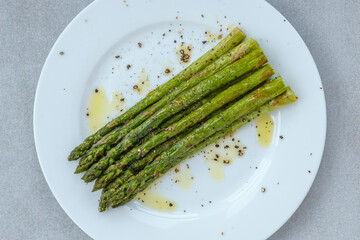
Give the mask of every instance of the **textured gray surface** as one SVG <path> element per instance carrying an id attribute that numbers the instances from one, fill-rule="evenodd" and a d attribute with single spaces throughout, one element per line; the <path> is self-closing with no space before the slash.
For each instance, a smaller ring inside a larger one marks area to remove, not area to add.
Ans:
<path id="1" fill-rule="evenodd" d="M 56 201 L 45 181 L 38 163 L 34 145 L 32 127 L 32 113 L 35 91 L 40 72 L 47 55 L 58 36 L 77 13 L 89 4 L 92 0 L 0 0 L 0 153 L 0 239 L 90 239 L 67 216 Z M 358 14 L 360 10 L 360 1 L 356 0 L 341 1 L 335 0 L 294 0 L 290 1 L 278 0 L 269 0 L 296 28 L 308 46 L 318 66 L 323 82 L 327 101 L 328 131 L 324 155 L 320 170 L 314 184 L 304 202 L 287 223 L 269 239 L 337 239 L 355 240 L 360 238 L 360 166 L 358 162 L 360 154 L 360 94 L 360 67 L 360 19 Z"/>

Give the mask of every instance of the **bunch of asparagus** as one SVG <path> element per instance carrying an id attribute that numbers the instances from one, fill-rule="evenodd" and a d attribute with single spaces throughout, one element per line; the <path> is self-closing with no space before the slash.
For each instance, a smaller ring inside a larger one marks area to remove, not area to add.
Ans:
<path id="1" fill-rule="evenodd" d="M 182 161 L 222 137 L 236 130 L 261 115 L 297 100 L 294 93 L 284 85 L 281 77 L 269 79 L 275 73 L 270 65 L 266 65 L 267 59 L 255 41 L 251 38 L 244 40 L 246 36 L 240 29 L 235 28 L 231 33 L 210 50 L 173 78 L 153 91 L 123 114 L 112 120 L 95 133 L 88 137 L 70 153 L 68 160 L 75 160 L 81 158 L 75 173 L 85 172 L 82 178 L 86 183 L 96 180 L 93 191 L 103 189 L 99 205 L 99 211 L 104 211 L 109 207 L 114 207 L 122 205 L 128 202 L 155 180 Z"/>

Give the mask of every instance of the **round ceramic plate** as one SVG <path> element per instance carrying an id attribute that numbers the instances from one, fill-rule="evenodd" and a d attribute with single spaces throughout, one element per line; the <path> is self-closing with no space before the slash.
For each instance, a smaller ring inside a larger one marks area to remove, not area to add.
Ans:
<path id="1" fill-rule="evenodd" d="M 127 239 L 266 239 L 285 223 L 302 202 L 314 180 L 322 157 L 326 131 L 326 119 L 324 95 L 320 78 L 315 63 L 302 39 L 288 21 L 265 1 L 234 1 L 230 0 L 192 1 L 139 0 L 135 1 L 99 0 L 94 2 L 78 15 L 61 35 L 48 56 L 38 84 L 34 109 L 34 134 L 39 161 L 48 184 L 60 205 L 75 223 L 94 239 Z M 142 98 L 150 90 L 169 79 L 173 73 L 179 72 L 185 65 L 178 63 L 178 56 L 174 53 L 180 44 L 191 45 L 191 62 L 220 41 L 213 36 L 224 35 L 234 26 L 238 26 L 244 33 L 258 41 L 276 72 L 282 76 L 286 85 L 290 85 L 298 97 L 298 102 L 271 113 L 274 123 L 274 133 L 269 147 L 263 148 L 257 142 L 254 123 L 249 124 L 236 132 L 233 137 L 247 147 L 244 155 L 235 159 L 229 166 L 224 167 L 223 181 L 213 181 L 203 155 L 197 155 L 181 164 L 180 169 L 188 164 L 192 178 L 189 189 L 183 191 L 174 180 L 177 175 L 172 171 L 161 178 L 153 190 L 175 203 L 173 211 L 169 212 L 160 211 L 133 201 L 122 207 L 99 213 L 97 209 L 100 192 L 91 193 L 92 184 L 86 185 L 74 172 L 77 162 L 67 162 L 67 156 L 74 146 L 78 145 L 89 133 L 89 122 L 86 115 L 90 96 L 95 88 L 101 89 L 110 102 L 112 91 L 117 90 L 125 100 L 114 110 L 120 113 Z M 170 70 L 170 74 L 163 74 L 166 67 Z M 141 91 L 132 87 L 139 84 Z"/>

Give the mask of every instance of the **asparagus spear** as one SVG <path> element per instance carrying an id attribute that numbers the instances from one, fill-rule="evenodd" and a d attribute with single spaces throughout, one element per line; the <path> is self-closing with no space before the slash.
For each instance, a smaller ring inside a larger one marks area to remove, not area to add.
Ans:
<path id="1" fill-rule="evenodd" d="M 112 182 L 105 186 L 103 191 L 106 191 L 112 188 L 117 188 L 127 179 L 134 174 L 135 174 L 141 170 L 148 164 L 158 155 L 172 146 L 171 142 L 169 145 L 169 141 L 165 141 L 165 142 L 155 148 L 145 155 L 145 157 L 139 159 L 134 162 L 126 169 L 125 173 L 120 173 L 120 175 Z M 226 105 L 205 118 L 204 121 L 205 121 L 218 114 L 225 109 L 226 109 Z M 200 122 L 193 126 L 188 130 L 187 131 L 180 134 L 181 137 L 185 136 L 188 132 L 194 130 L 192 129 L 199 126 L 203 123 Z M 152 137 L 161 132 L 161 128 L 155 133 L 151 133 L 155 135 L 153 135 L 145 141 L 143 143 L 150 139 Z M 96 191 L 98 187 L 97 187 L 99 179 L 97 179 L 96 183 L 95 183 L 93 191 Z M 167 149 L 163 150 L 165 144 Z M 189 114 L 184 114 L 183 117 L 187 116 Z M 180 120 L 180 119 L 177 120 L 173 122 L 174 123 Z M 231 106 L 231 103 L 227 104 Z M 147 134 L 146 138 L 149 136 Z M 190 110 L 189 113 L 191 112 Z"/>
<path id="2" fill-rule="evenodd" d="M 267 79 L 273 74 L 273 70 L 270 65 L 266 65 L 266 66 L 257 71 L 252 75 L 222 92 L 205 104 L 179 121 L 173 124 L 166 129 L 135 149 L 131 151 L 113 165 L 111 165 L 97 181 L 95 185 L 97 189 L 104 187 L 116 177 L 123 172 L 122 168 L 123 168 L 137 157 L 140 152 L 143 156 L 151 149 L 164 142 L 169 138 L 174 136 L 200 121 L 213 112 L 247 92 Z"/>
<path id="3" fill-rule="evenodd" d="M 239 60 L 203 81 L 193 88 L 186 91 L 180 96 L 168 105 L 167 105 L 138 127 L 130 131 L 124 139 L 108 152 L 106 156 L 92 166 L 85 174 L 82 179 L 86 182 L 92 181 L 100 175 L 106 167 L 113 163 L 119 155 L 131 147 L 138 140 L 145 136 L 151 130 L 159 125 L 163 121 L 180 111 L 182 109 L 197 101 L 208 94 L 220 88 L 245 73 L 258 68 L 266 62 L 267 60 L 260 49 L 257 49 Z M 139 155 L 139 152 L 134 154 Z"/>
<path id="4" fill-rule="evenodd" d="M 257 108 L 286 91 L 286 89 L 280 77 L 266 83 L 262 86 L 248 94 L 241 99 L 226 110 L 214 117 L 210 119 L 185 137 L 168 150 L 163 153 L 151 164 L 146 167 L 134 177 L 136 178 L 124 184 L 108 199 L 107 206 L 115 206 L 124 204 L 128 201 L 145 186 L 157 178 L 179 162 L 177 156 L 187 152 L 193 147 L 200 143 L 205 139 L 218 131 L 220 131 L 228 126 L 238 118 Z"/>
<path id="5" fill-rule="evenodd" d="M 205 97 L 205 98 L 200 100 L 200 101 L 195 103 L 190 107 L 181 112 L 178 113 L 161 125 L 161 129 L 165 128 L 185 117 L 187 115 L 195 110 L 207 102 L 219 93 L 223 91 L 229 87 L 237 83 L 250 76 L 253 72 L 252 72 L 245 74 L 239 78 L 238 78 L 221 88 Z M 87 154 L 82 158 L 80 160 L 77 168 L 75 172 L 75 174 L 80 173 L 86 171 L 104 155 L 109 149 L 101 149 L 102 146 L 98 146 L 100 147 L 98 150 L 94 148 Z M 146 137 L 142 139 L 140 144 L 148 140 L 147 137 L 152 137 L 151 135 L 147 135 Z M 118 141 L 114 142 L 118 144 Z"/>
<path id="6" fill-rule="evenodd" d="M 93 149 L 86 155 L 82 158 L 81 158 L 77 167 L 74 173 L 76 174 L 79 173 L 86 171 L 95 163 L 109 150 L 108 147 L 107 143 L 104 143 L 103 145 Z M 160 132 L 158 131 L 165 128 L 178 121 L 199 107 L 207 102 L 214 96 L 219 92 L 215 92 L 213 93 L 212 93 L 208 96 L 198 102 L 195 103 L 187 109 L 183 110 L 183 111 L 178 113 L 161 125 L 159 130 L 155 131 L 148 135 L 142 139 L 140 144 L 146 141 L 154 135 L 155 134 Z"/>
<path id="7" fill-rule="evenodd" d="M 119 176 L 111 183 L 106 186 L 103 191 L 106 191 L 113 188 L 117 188 L 131 176 L 139 171 L 153 160 L 157 155 L 171 147 L 172 143 L 169 143 L 169 141 L 166 141 L 159 146 L 152 150 L 144 157 L 132 163 L 126 171 Z M 178 116 L 172 118 L 163 125 L 161 129 L 159 129 L 155 132 L 153 132 L 145 137 L 145 138 L 141 140 L 143 144 L 152 137 L 161 132 L 162 129 L 180 120 L 189 114 L 193 111 L 207 102 L 219 93 L 230 86 L 225 86 L 225 88 L 220 90 L 219 92 L 215 92 L 211 94 L 207 97 L 196 103 L 197 107 L 193 106 L 192 108 L 187 109 L 183 112 L 177 114 Z M 211 114 L 204 119 L 205 121 L 214 116 L 218 114 L 222 111 L 228 107 L 224 106 Z M 186 132 L 192 131 L 194 127 L 197 127 L 203 123 L 198 123 L 185 132 L 181 133 L 181 137 L 188 133 Z M 232 85 L 236 84 L 250 75 L 246 74 L 247 76 L 237 79 L 232 83 Z M 98 190 L 98 179 L 95 184 L 93 190 L 94 191 Z M 231 103 L 227 104 L 231 106 Z"/>
<path id="8" fill-rule="evenodd" d="M 229 126 L 220 131 L 217 132 L 197 145 L 187 152 L 179 156 L 179 161 L 186 159 L 198 152 L 202 149 L 221 138 L 227 135 L 232 133 L 258 117 L 262 115 L 273 111 L 281 107 L 289 104 L 296 101 L 296 98 L 292 90 L 288 87 L 286 92 L 279 96 L 266 103 L 245 116 L 238 119 Z M 104 211 L 106 208 L 106 204 L 110 196 L 126 181 L 131 178 L 135 178 L 131 171 L 126 171 L 126 173 L 104 188 L 104 190 L 101 196 L 99 203 L 99 211 Z M 150 156 L 153 152 L 146 155 Z M 145 189 L 143 185 L 142 191 Z"/>
<path id="9" fill-rule="evenodd" d="M 137 161 L 134 161 L 126 170 L 122 168 L 121 172 L 116 172 L 119 176 L 121 173 L 121 177 L 116 178 L 116 179 L 112 184 L 113 186 L 117 185 L 121 185 L 124 181 L 128 179 L 128 176 L 130 176 L 138 172 L 143 169 L 146 165 L 150 163 L 154 160 L 156 156 L 163 152 L 167 150 L 173 145 L 187 134 L 196 128 L 197 127 L 196 125 L 191 127 L 181 134 L 178 135 L 170 139 L 152 150 L 145 156 Z M 108 183 L 109 182 L 106 183 L 102 182 L 102 178 L 98 178 L 94 186 L 92 191 L 96 191 L 100 189 L 105 187 Z"/>
<path id="10" fill-rule="evenodd" d="M 112 120 L 99 130 L 85 139 L 80 145 L 73 149 L 67 159 L 72 160 L 78 159 L 81 156 L 96 143 L 100 140 L 107 134 L 117 127 L 134 117 L 137 114 L 145 109 L 149 106 L 157 101 L 167 94 L 183 82 L 189 79 L 193 75 L 206 67 L 219 57 L 240 43 L 245 38 L 245 34 L 239 29 L 235 28 L 231 33 L 222 40 L 213 48 L 207 52 L 189 66 L 167 82 L 149 93 L 146 97 L 137 103 L 123 114 Z"/>
<path id="11" fill-rule="evenodd" d="M 91 166 L 94 163 L 122 139 L 129 131 L 133 129 L 142 123 L 164 106 L 169 102 L 173 100 L 182 92 L 188 89 L 193 87 L 208 77 L 222 69 L 232 63 L 241 58 L 249 52 L 257 48 L 257 43 L 252 39 L 248 39 L 239 45 L 235 47 L 229 52 L 224 54 L 218 59 L 204 69 L 198 73 L 194 75 L 188 80 L 179 85 L 176 89 L 173 90 L 167 95 L 152 105 L 127 123 L 125 124 L 113 133 L 106 137 L 106 139 L 98 146 L 87 152 L 84 151 L 83 154 L 87 154 L 84 159 L 79 165 Z M 80 153 L 76 156 L 81 157 Z"/>

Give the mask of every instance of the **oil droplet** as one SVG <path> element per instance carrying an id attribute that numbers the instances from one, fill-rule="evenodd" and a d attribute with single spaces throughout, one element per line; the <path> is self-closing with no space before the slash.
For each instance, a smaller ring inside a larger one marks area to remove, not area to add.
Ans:
<path id="1" fill-rule="evenodd" d="M 88 129 L 91 134 L 95 132 L 106 123 L 113 117 L 121 113 L 124 107 L 124 99 L 122 93 L 118 91 L 113 91 L 112 94 L 111 102 L 108 102 L 105 91 L 101 88 L 97 88 L 91 92 L 88 102 L 87 112 L 86 113 L 88 125 Z"/>
<path id="2" fill-rule="evenodd" d="M 256 120 L 255 124 L 258 143 L 261 145 L 259 146 L 265 147 L 269 146 L 272 140 L 273 136 L 274 127 L 274 123 L 272 118 L 269 114 L 265 114 L 256 119 Z"/>
<path id="3" fill-rule="evenodd" d="M 189 63 L 191 55 L 192 47 L 191 45 L 187 45 L 183 42 L 175 48 L 175 53 L 180 64 L 185 65 Z"/>
<path id="4" fill-rule="evenodd" d="M 216 34 L 210 31 L 211 30 L 206 30 L 208 31 L 205 31 L 205 37 L 207 42 L 214 42 L 222 38 L 222 35 L 220 34 Z"/>
<path id="5" fill-rule="evenodd" d="M 235 24 L 231 23 L 227 25 L 226 30 L 226 31 L 230 33 L 231 31 L 232 33 L 232 30 L 236 27 Z"/>
<path id="6" fill-rule="evenodd" d="M 174 168 L 175 174 L 174 180 L 178 187 L 179 187 L 182 189 L 187 190 L 191 188 L 192 186 L 193 177 L 191 171 L 191 170 L 188 164 L 184 165 Z"/>
<path id="7" fill-rule="evenodd" d="M 224 179 L 225 175 L 224 168 L 237 158 L 243 156 L 244 152 L 246 148 L 239 140 L 235 140 L 230 134 L 220 139 L 216 142 L 205 149 L 205 161 L 207 165 L 209 173 L 211 178 L 216 181 L 220 181 Z"/>
<path id="8" fill-rule="evenodd" d="M 144 68 L 142 68 L 142 69 L 139 76 L 138 80 L 134 85 L 133 87 L 134 91 L 135 91 L 140 94 L 147 94 L 149 90 L 150 86 L 149 78 L 147 73 L 146 72 Z"/>
<path id="9" fill-rule="evenodd" d="M 164 212 L 172 212 L 176 210 L 176 205 L 174 201 L 168 199 L 161 194 L 153 190 L 149 189 L 148 189 L 143 192 L 139 193 L 136 198 L 142 205 L 152 209 Z"/>

